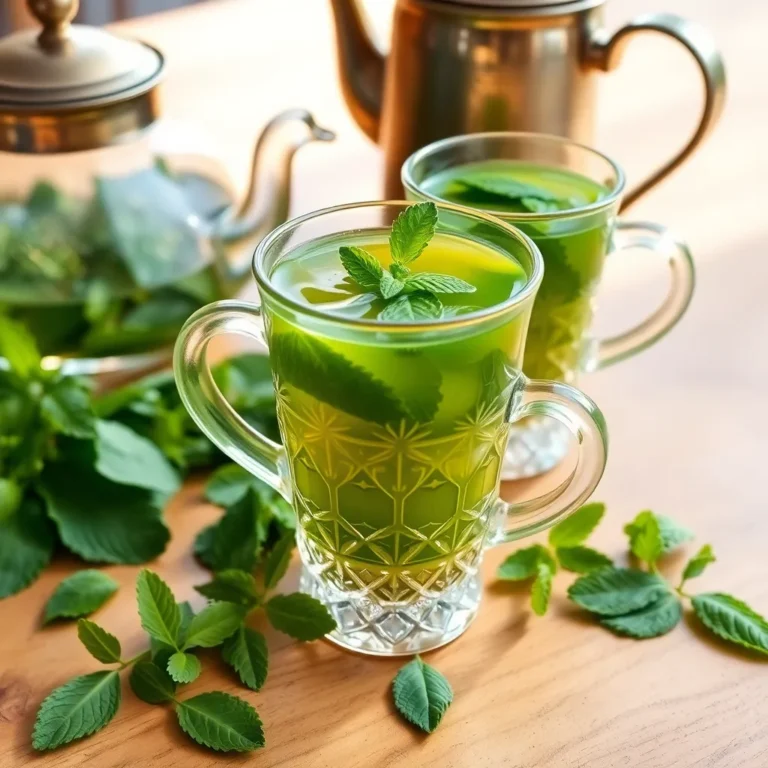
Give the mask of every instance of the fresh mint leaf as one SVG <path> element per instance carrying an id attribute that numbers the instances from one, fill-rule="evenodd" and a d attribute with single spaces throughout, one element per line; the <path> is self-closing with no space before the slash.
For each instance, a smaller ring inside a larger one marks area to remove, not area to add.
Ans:
<path id="1" fill-rule="evenodd" d="M 206 499 L 212 503 L 224 507 L 228 507 L 240 500 L 248 490 L 255 487 L 261 482 L 246 470 L 235 463 L 221 466 L 214 471 L 206 484 L 204 494 Z"/>
<path id="2" fill-rule="evenodd" d="M 249 573 L 241 570 L 229 569 L 216 574 L 210 582 L 195 587 L 196 591 L 211 600 L 224 601 L 248 608 L 254 607 L 260 598 L 255 578 Z"/>
<path id="3" fill-rule="evenodd" d="M 582 544 L 591 534 L 599 524 L 605 512 L 605 505 L 601 503 L 590 503 L 581 507 L 575 512 L 552 528 L 549 533 L 549 543 L 554 547 L 575 547 Z"/>
<path id="4" fill-rule="evenodd" d="M 634 569 L 616 568 L 603 568 L 581 577 L 568 588 L 568 598 L 592 613 L 604 616 L 619 616 L 642 609 L 660 599 L 670 591 L 665 581 L 657 575 Z"/>
<path id="5" fill-rule="evenodd" d="M 86 569 L 78 572 L 62 580 L 45 606 L 43 622 L 47 623 L 55 619 L 64 618 L 76 618 L 90 615 L 104 604 L 117 590 L 119 586 L 117 582 L 105 573 L 91 569 Z"/>
<path id="6" fill-rule="evenodd" d="M 472 293 L 476 291 L 476 287 L 459 278 L 449 275 L 433 273 L 417 273 L 408 278 L 405 282 L 405 287 L 409 290 L 422 290 L 437 294 L 441 293 L 446 294 Z"/>
<path id="7" fill-rule="evenodd" d="M 283 577 L 288 569 L 295 544 L 295 535 L 293 531 L 287 531 L 281 537 L 270 552 L 265 561 L 264 566 L 264 576 L 265 588 L 268 590 L 274 589 Z"/>
<path id="8" fill-rule="evenodd" d="M 150 649 L 152 661 L 166 669 L 168 660 L 175 651 L 176 647 L 150 636 Z M 176 602 L 181 618 L 178 634 L 180 639 L 185 636 L 190 623 L 195 614 L 189 602 L 187 601 Z"/>
<path id="9" fill-rule="evenodd" d="M 626 615 L 600 619 L 601 623 L 615 633 L 639 639 L 653 638 L 666 634 L 676 627 L 682 617 L 682 605 L 678 597 L 670 592 L 654 602 L 637 611 Z"/>
<path id="10" fill-rule="evenodd" d="M 692 598 L 692 603 L 695 614 L 706 628 L 722 639 L 762 654 L 768 654 L 768 622 L 745 603 L 730 595 L 721 593 L 703 593 Z"/>
<path id="11" fill-rule="evenodd" d="M 393 300 L 387 303 L 383 310 L 378 314 L 378 319 L 384 322 L 398 323 L 403 322 L 417 322 L 421 320 L 437 319 L 441 317 L 443 312 L 442 302 L 433 294 L 426 291 L 415 291 L 415 292 L 402 294 Z"/>
<path id="12" fill-rule="evenodd" d="M 716 558 L 713 552 L 711 545 L 707 544 L 702 547 L 688 562 L 685 567 L 682 577 L 682 583 L 692 578 L 700 576 L 709 564 L 715 562 Z"/>
<path id="13" fill-rule="evenodd" d="M 586 574 L 604 567 L 613 567 L 613 562 L 609 557 L 602 553 L 589 547 L 581 546 L 575 546 L 571 547 L 557 547 L 556 553 L 559 564 L 566 570 L 577 573 Z"/>
<path id="14" fill-rule="evenodd" d="M 393 277 L 397 279 L 403 281 L 407 279 L 410 274 L 410 270 L 405 266 L 396 262 L 394 262 L 390 265 L 389 270 Z"/>
<path id="15" fill-rule="evenodd" d="M 694 538 L 693 532 L 688 528 L 678 523 L 670 517 L 663 515 L 655 515 L 656 519 L 658 523 L 663 543 L 663 553 L 666 554 L 672 551 L 684 543 Z"/>
<path id="16" fill-rule="evenodd" d="M 379 286 L 379 291 L 382 297 L 386 300 L 391 299 L 400 294 L 405 286 L 404 282 L 392 276 L 391 272 L 385 271 L 382 274 Z"/>
<path id="17" fill-rule="evenodd" d="M 40 404 L 43 417 L 54 430 L 61 434 L 77 438 L 91 438 L 94 434 L 95 419 L 91 402 L 91 395 L 86 385 L 80 380 L 71 376 L 65 376 L 56 380 L 43 397 Z"/>
<path id="18" fill-rule="evenodd" d="M 537 564 L 536 578 L 532 586 L 531 593 L 531 605 L 533 610 L 536 615 L 541 616 L 545 614 L 548 608 L 551 592 L 552 583 L 554 572 L 551 566 L 548 562 L 540 560 Z"/>
<path id="19" fill-rule="evenodd" d="M 393 261 L 402 265 L 406 265 L 417 259 L 434 235 L 438 217 L 437 209 L 434 203 L 426 202 L 410 206 L 402 211 L 394 221 L 389 240 L 391 257 Z"/>
<path id="20" fill-rule="evenodd" d="M 175 699 L 176 684 L 167 671 L 150 661 L 138 661 L 132 669 L 129 681 L 132 690 L 137 697 L 148 704 L 162 704 Z"/>
<path id="21" fill-rule="evenodd" d="M 52 525 L 45 515 L 42 505 L 36 497 L 28 496 L 23 498 L 14 514 L 0 519 L 0 598 L 5 598 L 23 589 L 36 579 L 50 561 L 54 544 L 54 534 Z"/>
<path id="22" fill-rule="evenodd" d="M 16 514 L 21 504 L 23 497 L 23 489 L 17 481 L 9 478 L 0 478 L 0 526 L 7 519 Z"/>
<path id="23" fill-rule="evenodd" d="M 256 566 L 264 540 L 259 523 L 264 511 L 262 497 L 251 487 L 241 499 L 228 508 L 219 522 L 210 529 L 210 535 L 203 533 L 206 537 L 201 543 L 199 535 L 195 550 L 202 556 L 203 562 L 215 571 L 235 569 L 250 572 Z"/>
<path id="24" fill-rule="evenodd" d="M 472 188 L 501 199 L 505 201 L 522 202 L 526 199 L 545 202 L 556 202 L 560 199 L 548 190 L 542 187 L 518 181 L 508 177 L 473 173 L 473 174 L 457 180 L 466 187 Z"/>
<path id="25" fill-rule="evenodd" d="M 362 288 L 377 291 L 383 276 L 385 273 L 376 257 L 361 248 L 343 246 L 339 248 L 340 259 L 349 276 Z"/>
<path id="26" fill-rule="evenodd" d="M 241 607 L 229 602 L 214 602 L 205 607 L 202 611 L 193 617 L 187 629 L 183 644 L 183 650 L 195 647 L 201 647 L 208 648 L 218 646 L 241 626 L 246 611 Z"/>
<path id="27" fill-rule="evenodd" d="M 11 370 L 22 378 L 30 378 L 37 374 L 40 368 L 41 357 L 34 338 L 24 324 L 15 321 L 4 315 L 0 315 L 0 356 L 6 359 Z"/>
<path id="28" fill-rule="evenodd" d="M 97 453 L 96 470 L 103 476 L 116 483 L 154 491 L 171 496 L 180 487 L 180 478 L 156 445 L 119 422 L 99 420 L 96 423 L 97 438 L 96 443 Z"/>
<path id="29" fill-rule="evenodd" d="M 364 369 L 358 366 L 307 333 L 283 332 L 272 335 L 270 350 L 273 368 L 278 379 L 303 391 L 311 396 L 344 412 L 370 422 L 381 424 L 399 420 L 405 416 L 403 407 L 390 388 Z M 399 296 L 394 302 L 401 301 Z"/>
<path id="30" fill-rule="evenodd" d="M 86 619 L 79 619 L 77 623 L 78 638 L 93 657 L 104 664 L 117 663 L 121 662 L 121 646 L 118 639 L 95 623 Z"/>
<path id="31" fill-rule="evenodd" d="M 137 593 L 138 610 L 142 628 L 153 638 L 173 648 L 177 648 L 182 616 L 181 611 L 170 588 L 158 575 L 144 568 L 139 574 L 136 587 Z"/>
<path id="32" fill-rule="evenodd" d="M 453 691 L 448 681 L 438 670 L 427 664 L 418 656 L 399 670 L 393 682 L 393 695 L 395 706 L 406 720 L 427 733 L 431 733 L 436 729 L 453 700 Z"/>
<path id="33" fill-rule="evenodd" d="M 650 511 L 643 511 L 630 523 L 625 526 L 625 532 L 629 538 L 630 548 L 633 554 L 641 561 L 653 567 L 663 553 L 664 546 L 659 524 L 655 515 Z"/>
<path id="34" fill-rule="evenodd" d="M 294 593 L 287 595 L 278 595 L 270 599 L 265 605 L 266 615 L 271 624 L 278 630 L 296 639 L 303 641 L 317 640 L 336 629 L 336 623 L 326 607 L 316 599 L 302 593 Z"/>
<path id="35" fill-rule="evenodd" d="M 47 463 L 37 487 L 46 501 L 49 516 L 55 522 L 64 545 L 87 561 L 129 564 L 143 563 L 162 553 L 170 537 L 155 496 L 149 490 L 113 483 L 90 468 L 73 462 Z"/>
<path id="36" fill-rule="evenodd" d="M 202 668 L 201 663 L 197 657 L 191 654 L 185 652 L 177 651 L 170 656 L 167 663 L 167 671 L 170 676 L 175 682 L 185 684 L 192 682 L 200 675 Z"/>
<path id="37" fill-rule="evenodd" d="M 176 708 L 178 720 L 181 727 L 194 741 L 213 750 L 227 752 L 231 751 L 244 752 L 250 751 L 263 747 L 265 742 L 262 723 L 255 709 L 246 702 L 234 696 L 221 692 L 208 692 L 177 703 Z"/>
<path id="38" fill-rule="evenodd" d="M 225 662 L 231 666 L 238 675 L 242 683 L 252 690 L 257 691 L 264 685 L 268 671 L 268 648 L 263 634 L 243 626 L 222 644 L 222 656 Z"/>
<path id="39" fill-rule="evenodd" d="M 37 714 L 32 739 L 33 747 L 39 751 L 53 749 L 80 738 L 93 734 L 109 723 L 118 710 L 121 698 L 120 678 L 116 670 L 98 672 L 74 678 L 52 692 L 42 703 Z"/>
<path id="40" fill-rule="evenodd" d="M 544 546 L 536 544 L 524 549 L 516 551 L 507 557 L 499 567 L 496 574 L 498 579 L 508 581 L 515 581 L 526 580 L 537 576 L 539 563 L 544 563 L 549 566 L 552 571 L 556 570 L 556 565 L 549 551 Z"/>

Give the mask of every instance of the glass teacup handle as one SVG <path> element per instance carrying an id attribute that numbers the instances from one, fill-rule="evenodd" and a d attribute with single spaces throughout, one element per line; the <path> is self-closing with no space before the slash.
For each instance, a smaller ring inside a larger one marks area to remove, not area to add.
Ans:
<path id="1" fill-rule="evenodd" d="M 507 421 L 513 422 L 523 418 L 544 416 L 557 420 L 569 430 L 578 444 L 576 464 L 569 477 L 550 492 L 528 501 L 508 503 L 500 500 L 501 511 L 506 517 L 503 530 L 492 543 L 505 543 L 529 536 L 554 525 L 574 512 L 588 500 L 602 477 L 607 462 L 608 440 L 607 427 L 602 413 L 593 401 L 578 389 L 562 383 L 540 380 L 529 380 L 522 377 L 522 385 L 513 396 Z"/>
<path id="2" fill-rule="evenodd" d="M 715 126 L 723 110 L 726 91 L 726 78 L 723 60 L 709 32 L 699 24 L 670 13 L 656 13 L 641 16 L 622 27 L 612 35 L 601 29 L 595 31 L 588 46 L 586 57 L 588 63 L 606 72 L 610 72 L 618 66 L 625 46 L 636 33 L 650 31 L 667 35 L 682 44 L 693 56 L 702 74 L 705 88 L 705 100 L 696 130 L 687 143 L 679 152 L 624 197 L 622 204 L 623 211 L 688 159 Z"/>
<path id="3" fill-rule="evenodd" d="M 213 338 L 220 335 L 241 335 L 258 341 L 266 346 L 261 308 L 253 304 L 237 301 L 221 301 L 207 305 L 193 314 L 185 324 L 177 339 L 174 352 L 174 372 L 180 397 L 196 424 L 217 447 L 231 459 L 278 491 L 287 501 L 291 500 L 288 465 L 284 448 L 262 434 L 243 419 L 226 400 L 213 379 L 207 357 L 207 348 Z"/>
<path id="4" fill-rule="evenodd" d="M 610 254 L 611 259 L 622 251 L 636 248 L 643 249 L 663 258 L 669 266 L 671 279 L 669 291 L 661 305 L 648 318 L 624 333 L 598 341 L 596 357 L 586 365 L 587 370 L 603 368 L 627 358 L 645 349 L 663 337 L 683 316 L 691 300 L 695 282 L 695 268 L 689 248 L 686 244 L 678 240 L 663 226 L 647 222 L 618 222 L 614 236 L 615 247 Z"/>

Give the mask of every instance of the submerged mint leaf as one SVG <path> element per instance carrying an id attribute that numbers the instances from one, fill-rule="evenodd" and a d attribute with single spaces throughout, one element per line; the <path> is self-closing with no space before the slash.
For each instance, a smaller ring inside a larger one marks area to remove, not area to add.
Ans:
<path id="1" fill-rule="evenodd" d="M 768 654 L 768 621 L 743 602 L 730 595 L 721 593 L 705 593 L 692 597 L 692 604 L 696 615 L 706 628 L 722 639 L 763 654 Z"/>
<path id="2" fill-rule="evenodd" d="M 405 265 L 417 259 L 434 235 L 438 216 L 436 206 L 430 201 L 409 206 L 398 215 L 393 224 L 389 240 L 391 257 L 394 262 Z"/>
<path id="3" fill-rule="evenodd" d="M 102 606 L 118 589 L 118 583 L 108 575 L 100 571 L 92 569 L 86 569 L 75 573 L 61 581 L 53 594 L 45 605 L 43 622 L 47 623 L 58 618 L 76 618 L 89 615 Z"/>
<path id="4" fill-rule="evenodd" d="M 405 286 L 404 282 L 392 276 L 390 272 L 384 270 L 379 286 L 379 291 L 382 297 L 386 300 L 393 298 L 399 294 Z"/>
<path id="5" fill-rule="evenodd" d="M 682 605 L 678 597 L 672 593 L 668 593 L 644 608 L 626 615 L 606 618 L 601 619 L 601 623 L 615 633 L 641 639 L 656 637 L 663 635 L 675 628 L 682 618 Z"/>
<path id="6" fill-rule="evenodd" d="M 377 258 L 362 248 L 351 246 L 343 246 L 339 249 L 340 261 L 349 275 L 360 287 L 375 291 L 378 290 L 384 271 Z"/>
<path id="7" fill-rule="evenodd" d="M 426 291 L 416 291 L 412 293 L 402 294 L 388 303 L 378 315 L 378 319 L 384 322 L 415 322 L 428 319 L 439 319 L 443 312 L 442 302 L 433 294 Z"/>
<path id="8" fill-rule="evenodd" d="M 459 278 L 449 275 L 434 273 L 417 273 L 408 278 L 405 282 L 405 287 L 410 290 L 421 290 L 436 293 L 452 294 L 467 293 L 472 293 L 476 291 L 476 287 Z"/>
<path id="9" fill-rule="evenodd" d="M 494 174 L 487 174 L 475 173 L 456 180 L 466 187 L 478 190 L 486 194 L 499 198 L 501 202 L 510 201 L 524 203 L 527 199 L 539 202 L 558 202 L 559 198 L 548 190 L 539 186 L 523 182 L 507 177 Z"/>
<path id="10" fill-rule="evenodd" d="M 424 662 L 418 655 L 414 660 L 405 665 L 397 674 L 393 682 L 393 697 L 396 708 L 406 720 L 427 733 L 431 733 L 436 729 L 453 700 L 453 691 L 448 681 L 438 670 Z"/>

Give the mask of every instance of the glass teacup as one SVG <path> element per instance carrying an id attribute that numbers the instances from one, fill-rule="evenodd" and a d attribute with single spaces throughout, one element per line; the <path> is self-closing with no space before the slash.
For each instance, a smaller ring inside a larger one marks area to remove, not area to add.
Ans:
<path id="1" fill-rule="evenodd" d="M 440 204 L 435 236 L 428 248 L 486 248 L 521 267 L 525 282 L 512 297 L 495 306 L 441 319 L 396 323 L 342 316 L 298 300 L 276 284 L 275 271 L 318 249 L 377 240 L 408 202 L 371 202 L 321 210 L 296 219 L 274 230 L 259 246 L 253 260 L 262 306 L 234 301 L 215 302 L 199 311 L 185 324 L 176 344 L 174 368 L 181 397 L 200 428 L 232 459 L 279 491 L 296 508 L 298 545 L 303 565 L 301 587 L 326 605 L 339 625 L 329 638 L 347 648 L 378 655 L 411 654 L 439 646 L 461 635 L 476 613 L 482 592 L 478 572 L 485 548 L 546 529 L 575 510 L 591 495 L 606 465 L 607 436 L 601 412 L 585 395 L 565 384 L 528 379 L 520 373 L 526 332 L 543 267 L 539 251 L 526 235 L 491 216 Z M 500 471 L 511 422 L 543 414 L 560 422 L 580 443 L 575 471 L 556 491 L 530 502 L 508 504 L 499 498 Z M 277 396 L 277 413 L 283 445 L 272 442 L 237 415 L 216 389 L 205 354 L 212 337 L 235 333 L 255 338 L 268 345 Z"/>
<path id="2" fill-rule="evenodd" d="M 603 368 L 642 351 L 665 335 L 681 318 L 690 302 L 694 285 L 694 265 L 686 244 L 676 241 L 665 228 L 657 224 L 616 221 L 624 185 L 624 174 L 618 165 L 598 151 L 563 138 L 541 134 L 500 132 L 458 136 L 430 144 L 409 157 L 402 167 L 402 181 L 409 199 L 459 204 L 489 213 L 519 228 L 533 240 L 544 256 L 544 277 L 534 303 L 523 364 L 525 375 L 575 384 L 580 373 Z M 634 328 L 611 338 L 597 340 L 591 332 L 595 296 L 599 287 L 605 258 L 636 247 L 648 250 L 667 262 L 672 273 L 669 291 L 661 306 Z M 562 425 L 548 418 L 527 419 L 512 427 L 502 477 L 509 480 L 537 475 L 557 465 L 569 451 L 569 435 Z M 552 199 L 525 199 L 523 187 L 517 200 L 503 193 L 507 179 L 522 179 L 539 183 Z M 553 190 L 566 199 L 560 204 Z"/>

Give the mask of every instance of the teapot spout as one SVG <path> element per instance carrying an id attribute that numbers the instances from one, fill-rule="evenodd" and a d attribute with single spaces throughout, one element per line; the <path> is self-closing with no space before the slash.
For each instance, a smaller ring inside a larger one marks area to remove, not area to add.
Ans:
<path id="1" fill-rule="evenodd" d="M 366 25 L 363 9 L 358 0 L 331 0 L 336 32 L 337 55 L 342 91 L 346 103 L 354 119 L 369 138 L 376 142 L 378 138 L 386 59 L 373 42 Z"/>
<path id="2" fill-rule="evenodd" d="M 280 113 L 269 122 L 256 142 L 252 160 L 250 182 L 245 197 L 238 210 L 231 209 L 216 223 L 214 235 L 219 242 L 229 246 L 245 240 L 259 241 L 269 232 L 288 218 L 290 206 L 291 167 L 294 155 L 303 145 L 315 141 L 331 141 L 335 139 L 334 133 L 318 125 L 311 113 L 303 109 L 292 109 Z M 247 272 L 247 264 L 240 271 Z"/>

